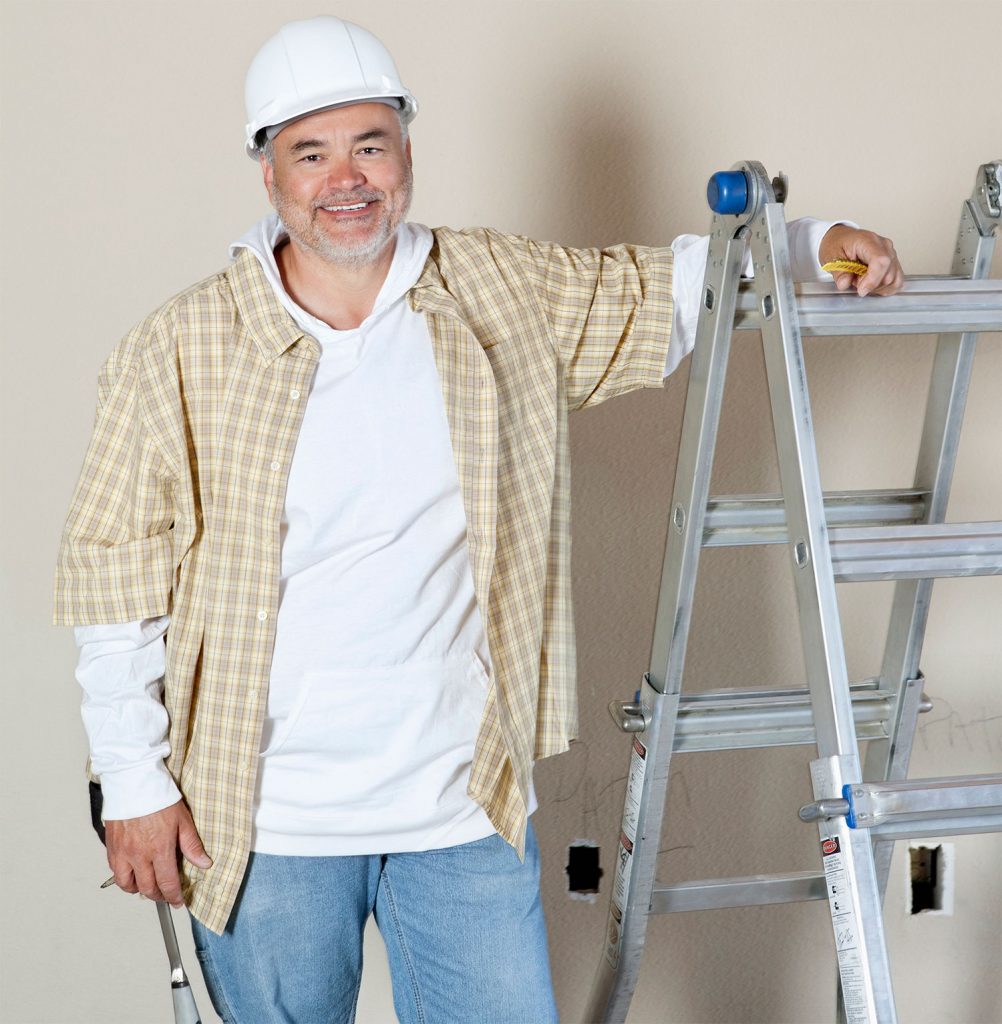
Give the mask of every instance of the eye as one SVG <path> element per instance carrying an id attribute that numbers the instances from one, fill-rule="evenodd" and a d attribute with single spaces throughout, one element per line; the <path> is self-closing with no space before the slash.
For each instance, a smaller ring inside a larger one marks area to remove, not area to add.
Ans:
<path id="1" fill-rule="evenodd" d="M 360 154 L 369 155 L 380 153 L 384 151 L 378 147 L 371 146 L 362 148 L 359 152 Z"/>
<path id="2" fill-rule="evenodd" d="M 315 153 L 310 153 L 302 157 L 300 162 L 314 163 L 318 162 L 322 159 L 321 154 Z"/>

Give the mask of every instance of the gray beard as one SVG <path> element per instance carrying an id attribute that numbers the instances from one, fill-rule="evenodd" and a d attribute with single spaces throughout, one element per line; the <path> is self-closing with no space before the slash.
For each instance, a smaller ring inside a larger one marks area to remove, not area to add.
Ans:
<path id="1" fill-rule="evenodd" d="M 351 245 L 341 245 L 321 233 L 317 238 L 307 238 L 290 225 L 283 213 L 290 206 L 279 189 L 273 188 L 272 198 L 280 221 L 291 239 L 304 249 L 339 267 L 358 269 L 376 263 L 395 237 L 396 228 L 385 221 L 380 225 L 380 230 L 365 241 Z M 413 189 L 413 177 L 408 175 L 400 222 L 403 222 L 410 207 Z"/>

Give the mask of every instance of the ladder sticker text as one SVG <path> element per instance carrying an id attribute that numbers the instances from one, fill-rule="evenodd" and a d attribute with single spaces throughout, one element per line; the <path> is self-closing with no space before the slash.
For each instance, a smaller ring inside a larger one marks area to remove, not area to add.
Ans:
<path id="1" fill-rule="evenodd" d="M 618 966 L 622 943 L 622 920 L 627 903 L 632 866 L 634 845 L 636 841 L 641 799 L 647 763 L 647 749 L 639 738 L 634 738 L 620 838 L 617 854 L 617 870 L 612 894 L 606 950 L 606 958 L 614 970 Z"/>

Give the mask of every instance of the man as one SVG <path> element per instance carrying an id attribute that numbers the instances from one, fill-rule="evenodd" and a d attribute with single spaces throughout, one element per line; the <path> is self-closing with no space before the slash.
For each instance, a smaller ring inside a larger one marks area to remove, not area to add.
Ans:
<path id="1" fill-rule="evenodd" d="M 405 222 L 412 188 L 409 124 L 418 109 L 388 53 L 370 33 L 331 17 L 286 25 L 256 56 L 247 77 L 248 150 L 258 161 L 275 211 L 234 246 L 234 264 L 156 310 L 119 345 L 101 372 L 98 421 L 66 527 L 57 577 L 55 621 L 76 625 L 93 771 L 102 779 L 109 862 L 121 889 L 188 906 L 207 985 L 221 1017 L 242 1022 L 351 1020 L 358 990 L 363 923 L 374 913 L 388 947 L 396 1010 L 402 1021 L 543 1021 L 555 1019 L 532 825 L 532 762 L 565 750 L 576 731 L 573 625 L 570 597 L 567 411 L 662 381 L 691 348 L 706 242 L 686 236 L 667 249 L 572 250 L 488 231 L 431 230 Z M 802 275 L 820 276 L 819 261 L 846 257 L 870 264 L 859 293 L 897 291 L 902 272 L 888 240 L 844 225 L 791 224 L 791 248 Z"/>

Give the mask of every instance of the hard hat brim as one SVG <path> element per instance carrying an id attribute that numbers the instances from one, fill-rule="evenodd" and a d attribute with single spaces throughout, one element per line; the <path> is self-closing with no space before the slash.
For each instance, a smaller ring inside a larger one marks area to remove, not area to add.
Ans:
<path id="1" fill-rule="evenodd" d="M 287 125 L 312 114 L 355 104 L 393 99 L 399 102 L 405 124 L 409 124 L 419 111 L 416 99 L 409 92 L 393 91 L 375 94 L 370 91 L 348 96 L 329 96 L 306 101 L 296 106 L 290 111 L 284 111 L 281 121 L 260 123 L 252 122 L 246 126 L 245 150 L 251 159 L 257 160 L 262 150 L 259 140 L 262 132 L 276 124 Z"/>

